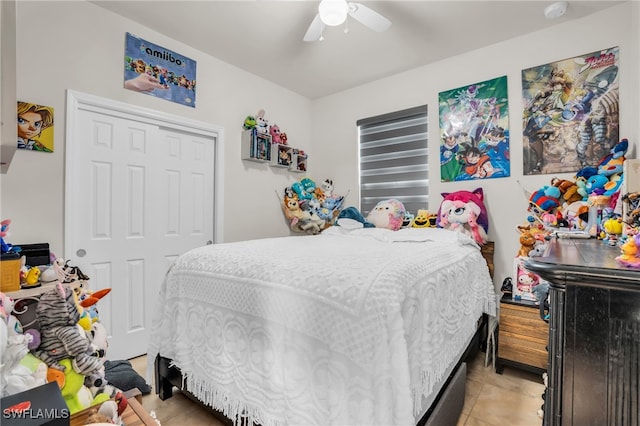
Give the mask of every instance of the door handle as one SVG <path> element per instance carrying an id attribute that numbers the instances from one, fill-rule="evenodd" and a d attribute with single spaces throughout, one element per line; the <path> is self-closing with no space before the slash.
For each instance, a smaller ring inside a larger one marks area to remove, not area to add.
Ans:
<path id="1" fill-rule="evenodd" d="M 79 257 L 83 257 L 86 256 L 87 253 L 85 249 L 79 249 L 76 251 L 76 255 Z"/>

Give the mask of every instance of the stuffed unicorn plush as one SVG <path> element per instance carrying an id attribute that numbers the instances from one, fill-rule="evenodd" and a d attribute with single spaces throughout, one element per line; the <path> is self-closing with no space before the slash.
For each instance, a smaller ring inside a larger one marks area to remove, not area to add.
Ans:
<path id="1" fill-rule="evenodd" d="M 478 244 L 483 245 L 487 242 L 488 221 L 486 209 L 483 200 L 484 197 L 482 187 L 471 192 L 462 190 L 452 193 L 441 193 L 444 198 L 439 210 L 437 219 L 439 227 L 463 233 L 472 237 Z"/>

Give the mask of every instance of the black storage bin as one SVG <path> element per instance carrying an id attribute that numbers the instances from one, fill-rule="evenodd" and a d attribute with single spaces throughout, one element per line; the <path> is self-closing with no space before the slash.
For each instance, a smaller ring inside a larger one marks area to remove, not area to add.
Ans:
<path id="1" fill-rule="evenodd" d="M 26 256 L 26 265 L 32 267 L 46 265 L 50 265 L 50 252 L 48 243 L 38 243 L 34 244 L 17 244 L 15 245 L 21 248 L 20 256 Z"/>

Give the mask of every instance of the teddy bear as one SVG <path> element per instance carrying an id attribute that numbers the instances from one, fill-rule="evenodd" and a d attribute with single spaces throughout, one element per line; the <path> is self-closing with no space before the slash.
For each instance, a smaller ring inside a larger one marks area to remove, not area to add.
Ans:
<path id="1" fill-rule="evenodd" d="M 567 203 L 570 204 L 576 201 L 582 200 L 582 195 L 578 191 L 578 185 L 574 182 L 564 179 L 554 178 L 551 180 L 551 184 L 556 187 L 560 190 L 562 199 Z"/>

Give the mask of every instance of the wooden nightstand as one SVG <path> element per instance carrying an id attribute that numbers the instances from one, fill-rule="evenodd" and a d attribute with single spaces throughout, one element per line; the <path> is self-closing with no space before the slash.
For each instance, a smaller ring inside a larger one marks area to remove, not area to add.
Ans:
<path id="1" fill-rule="evenodd" d="M 549 325 L 540 318 L 539 306 L 532 302 L 523 300 L 517 301 L 511 299 L 511 295 L 504 295 L 500 302 L 500 318 L 498 326 L 498 354 L 496 360 L 496 373 L 502 374 L 504 365 L 509 365 L 541 374 L 547 370 L 548 364 L 548 353 L 547 349 L 549 332 Z"/>

